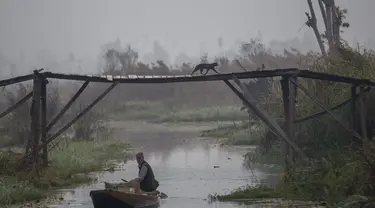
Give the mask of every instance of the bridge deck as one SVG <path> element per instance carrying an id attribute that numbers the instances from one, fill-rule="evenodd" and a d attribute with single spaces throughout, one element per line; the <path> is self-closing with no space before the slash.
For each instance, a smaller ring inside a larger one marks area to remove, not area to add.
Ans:
<path id="1" fill-rule="evenodd" d="M 367 79 L 362 79 L 325 73 L 306 70 L 301 70 L 293 68 L 288 69 L 279 69 L 259 71 L 220 74 L 206 75 L 176 75 L 172 76 L 168 75 L 150 75 L 146 76 L 136 75 L 119 76 L 105 75 L 89 75 L 69 74 L 46 72 L 41 73 L 47 78 L 69 80 L 113 83 L 111 82 L 128 83 L 165 83 L 188 82 L 218 81 L 225 80 L 231 80 L 233 75 L 240 79 L 259 78 L 276 77 L 288 75 L 292 75 L 305 78 L 316 79 L 337 82 L 359 85 L 375 86 L 375 82 Z M 34 74 L 31 74 L 0 81 L 0 86 L 3 86 L 33 79 Z"/>

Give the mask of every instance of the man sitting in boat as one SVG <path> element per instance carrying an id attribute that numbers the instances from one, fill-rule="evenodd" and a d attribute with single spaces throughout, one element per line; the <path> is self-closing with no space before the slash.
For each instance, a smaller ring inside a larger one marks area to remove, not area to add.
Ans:
<path id="1" fill-rule="evenodd" d="M 138 165 L 139 170 L 138 177 L 128 182 L 135 188 L 135 192 L 138 193 L 141 191 L 146 192 L 155 192 L 159 185 L 159 183 L 155 178 L 153 171 L 150 165 L 144 160 L 144 156 L 143 152 L 139 152 L 136 154 L 136 158 Z"/>

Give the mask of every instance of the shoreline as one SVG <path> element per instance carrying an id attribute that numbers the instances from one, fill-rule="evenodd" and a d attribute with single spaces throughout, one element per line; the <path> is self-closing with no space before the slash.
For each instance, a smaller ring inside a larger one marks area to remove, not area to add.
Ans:
<path id="1" fill-rule="evenodd" d="M 1 204 L 8 205 L 22 205 L 33 203 L 39 203 L 40 201 L 49 200 L 48 198 L 51 198 L 51 193 L 61 189 L 72 188 L 97 180 L 94 173 L 97 172 L 106 171 L 117 164 L 113 162 L 122 159 L 130 159 L 130 146 L 125 143 L 117 143 L 113 141 L 97 143 L 94 141 L 87 141 L 83 142 L 70 142 L 67 147 L 62 150 L 57 150 L 51 157 L 51 166 L 43 170 L 41 177 L 30 180 L 19 173 L 12 175 L 1 174 L 0 178 L 4 179 L 4 183 L 0 185 L 1 190 L 2 188 L 2 199 Z"/>

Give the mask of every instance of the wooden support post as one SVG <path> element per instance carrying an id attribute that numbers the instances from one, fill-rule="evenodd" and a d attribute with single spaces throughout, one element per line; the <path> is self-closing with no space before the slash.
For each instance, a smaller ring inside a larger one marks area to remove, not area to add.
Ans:
<path id="1" fill-rule="evenodd" d="M 360 86 L 359 98 L 360 102 L 360 122 L 362 133 L 362 138 L 364 138 L 367 142 L 368 140 L 368 138 L 366 124 L 367 123 L 366 120 L 366 96 L 365 91 L 363 86 Z"/>
<path id="2" fill-rule="evenodd" d="M 351 109 L 351 121 L 352 129 L 356 129 L 357 128 L 356 121 L 356 108 L 357 92 L 357 86 L 353 85 L 351 88 L 351 107 L 350 105 Z M 353 135 L 353 141 L 357 140 L 356 139 L 355 135 L 354 137 Z"/>
<path id="3" fill-rule="evenodd" d="M 42 158 L 43 166 L 46 167 L 48 166 L 48 153 L 47 134 L 47 128 L 46 130 L 47 124 L 47 86 L 48 80 L 42 76 L 40 76 L 41 83 L 40 81 L 41 87 L 41 115 L 40 113 L 41 119 L 41 131 L 42 151 Z"/>
<path id="4" fill-rule="evenodd" d="M 32 100 L 31 119 L 31 126 L 32 146 L 33 152 L 32 156 L 33 164 L 33 171 L 37 171 L 36 172 L 37 175 L 38 173 L 39 155 L 39 151 L 37 150 L 39 145 L 40 135 L 40 110 L 41 104 L 40 100 L 41 94 L 41 80 L 39 76 L 37 71 L 35 69 L 34 73 L 33 84 L 33 96 Z"/>
<path id="5" fill-rule="evenodd" d="M 280 80 L 283 98 L 284 114 L 284 132 L 285 130 L 289 137 L 288 126 L 289 122 L 287 121 L 290 121 L 289 113 L 289 96 L 290 92 L 289 87 L 290 87 L 289 82 L 289 78 L 284 77 Z M 284 162 L 285 168 L 285 172 L 284 181 L 288 179 L 289 177 L 290 170 L 292 161 L 291 160 L 290 155 L 292 151 L 291 151 L 289 146 L 286 142 L 284 146 L 285 155 Z"/>
<path id="6" fill-rule="evenodd" d="M 284 113 L 285 117 L 284 130 L 290 139 L 293 143 L 296 143 L 295 138 L 294 122 L 295 118 L 295 110 L 296 94 L 296 90 L 297 92 L 296 86 L 290 83 L 290 79 L 296 81 L 296 77 L 290 76 L 283 76 L 281 82 L 282 91 L 283 95 Z M 296 158 L 292 148 L 286 142 L 285 147 L 285 170 L 286 168 L 285 175 L 285 180 L 288 180 L 291 172 L 292 170 L 292 165 Z"/>

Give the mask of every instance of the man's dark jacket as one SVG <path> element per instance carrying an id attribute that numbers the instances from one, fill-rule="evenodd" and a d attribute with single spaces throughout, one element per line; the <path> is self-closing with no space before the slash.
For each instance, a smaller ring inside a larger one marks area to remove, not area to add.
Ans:
<path id="1" fill-rule="evenodd" d="M 142 191 L 149 192 L 155 191 L 158 188 L 159 184 L 157 180 L 156 180 L 152 169 L 150 165 L 145 161 L 143 161 L 141 165 L 139 167 L 139 174 L 140 172 L 142 167 L 145 166 L 147 167 L 147 172 L 144 178 L 140 183 L 140 187 Z"/>

